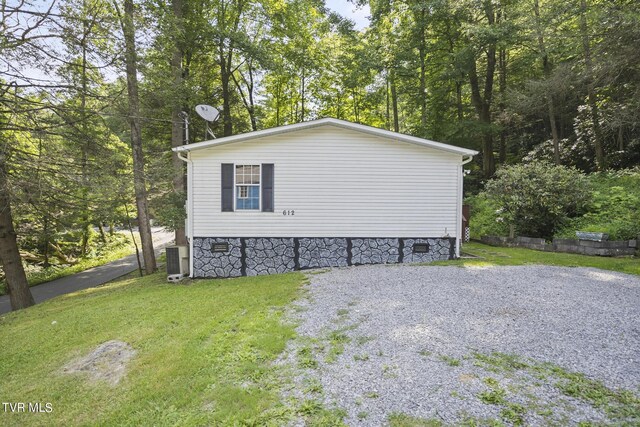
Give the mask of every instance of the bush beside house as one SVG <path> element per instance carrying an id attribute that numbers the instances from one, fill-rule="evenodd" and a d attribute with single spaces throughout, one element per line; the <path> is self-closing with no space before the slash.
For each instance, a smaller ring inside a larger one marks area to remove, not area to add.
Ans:
<path id="1" fill-rule="evenodd" d="M 471 205 L 471 237 L 478 240 L 483 236 L 509 236 L 509 224 L 514 224 L 515 235 L 544 238 L 548 240 L 555 238 L 576 238 L 575 231 L 591 231 L 608 233 L 610 240 L 633 240 L 640 234 L 640 168 L 583 175 L 574 169 L 543 163 L 505 167 L 496 173 L 496 178 L 488 183 L 485 190 L 465 201 Z"/>

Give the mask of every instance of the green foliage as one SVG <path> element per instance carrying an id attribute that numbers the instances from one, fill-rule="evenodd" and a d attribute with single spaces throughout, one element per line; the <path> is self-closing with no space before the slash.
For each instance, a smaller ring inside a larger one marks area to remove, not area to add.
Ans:
<path id="1" fill-rule="evenodd" d="M 508 234 L 509 230 L 508 224 L 504 220 L 500 214 L 500 207 L 496 201 L 488 196 L 484 191 L 474 196 L 471 196 L 465 199 L 465 203 L 470 204 L 470 214 L 471 218 L 470 227 L 471 239 L 479 239 L 483 236 L 504 236 Z"/>
<path id="2" fill-rule="evenodd" d="M 487 196 L 493 200 L 499 207 L 499 218 L 509 224 L 513 224 L 517 234 L 523 236 L 551 238 L 554 234 L 567 220 L 580 214 L 583 210 L 589 196 L 587 184 L 584 175 L 575 169 L 562 166 L 556 166 L 541 162 L 539 163 L 523 164 L 504 167 L 498 170 L 495 178 L 487 183 L 486 188 Z"/>
<path id="3" fill-rule="evenodd" d="M 640 168 L 634 169 L 597 173 L 589 176 L 589 180 L 592 191 L 592 197 L 585 214 L 568 222 L 557 235 L 561 237 L 575 238 L 575 231 L 586 231 L 603 232 L 609 234 L 611 240 L 636 239 L 640 232 Z"/>
<path id="4" fill-rule="evenodd" d="M 342 328 L 331 332 L 328 337 L 329 347 L 325 360 L 328 363 L 332 363 L 336 361 L 339 355 L 341 355 L 344 351 L 344 346 L 352 340 L 346 335 L 346 331 L 350 328 Z"/>
<path id="5" fill-rule="evenodd" d="M 512 355 L 495 352 L 491 354 L 473 353 L 477 364 L 481 367 L 503 375 L 513 376 L 518 371 L 527 375 L 553 381 L 554 387 L 564 394 L 573 398 L 581 400 L 598 409 L 604 410 L 611 419 L 635 422 L 640 418 L 640 397 L 631 390 L 611 389 L 599 381 L 591 379 L 581 373 L 568 371 L 560 366 L 546 362 L 538 362 L 534 360 L 526 360 L 516 355 Z M 516 425 L 523 425 L 523 417 L 527 410 L 524 406 L 506 400 L 506 392 L 494 378 L 487 378 L 483 380 L 490 390 L 480 393 L 478 397 L 484 402 L 489 404 L 502 405 L 501 415 L 504 420 Z"/>
<path id="6" fill-rule="evenodd" d="M 186 212 L 185 206 L 186 198 L 186 194 L 183 192 L 178 193 L 170 191 L 162 195 L 151 200 L 150 204 L 156 224 L 170 230 L 175 230 L 178 228 L 182 228 L 185 226 Z"/>
<path id="7" fill-rule="evenodd" d="M 452 367 L 457 367 L 461 364 L 460 360 L 450 356 L 444 355 L 440 355 L 440 360 Z"/>
<path id="8" fill-rule="evenodd" d="M 394 413 L 388 416 L 389 427 L 441 427 L 443 424 L 441 420 L 435 419 L 426 419 L 414 417 L 404 414 L 398 413 Z"/>
<path id="9" fill-rule="evenodd" d="M 318 364 L 315 358 L 313 353 L 313 349 L 309 346 L 304 346 L 298 350 L 297 354 L 298 358 L 298 365 L 303 368 L 309 368 L 313 369 L 317 368 Z"/>
<path id="10" fill-rule="evenodd" d="M 487 184 L 487 190 L 465 200 L 471 205 L 471 237 L 477 239 L 485 235 L 508 235 L 508 221 L 513 218 L 518 235 L 549 238 L 554 237 L 575 238 L 575 231 L 591 231 L 608 233 L 611 240 L 635 239 L 640 233 L 640 168 L 596 173 L 582 177 L 575 170 L 543 164 L 529 164 L 509 167 L 498 172 L 497 178 Z"/>
<path id="11" fill-rule="evenodd" d="M 636 396 L 633 392 L 626 390 L 614 390 L 607 387 L 601 382 L 589 378 L 581 373 L 569 372 L 558 366 L 550 366 L 549 370 L 560 380 L 556 383 L 556 387 L 563 393 L 568 396 L 585 401 L 598 408 L 604 409 L 612 418 L 619 419 L 631 419 L 640 420 L 640 398 Z"/>

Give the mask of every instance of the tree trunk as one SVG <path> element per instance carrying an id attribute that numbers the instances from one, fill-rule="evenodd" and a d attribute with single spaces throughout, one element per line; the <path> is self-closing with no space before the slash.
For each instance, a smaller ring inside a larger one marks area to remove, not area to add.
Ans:
<path id="1" fill-rule="evenodd" d="M 305 71 L 304 66 L 301 71 L 302 71 L 301 78 L 301 122 L 305 122 Z"/>
<path id="2" fill-rule="evenodd" d="M 601 130 L 599 120 L 599 112 L 596 99 L 593 66 L 590 48 L 590 38 L 588 33 L 587 12 L 586 0 L 581 0 L 580 21 L 580 28 L 581 32 L 585 63 L 586 80 L 588 92 L 588 101 L 591 116 L 594 135 L 595 145 L 596 163 L 598 170 L 603 170 L 606 168 Z"/>
<path id="3" fill-rule="evenodd" d="M 390 87 L 389 80 L 389 74 L 387 69 L 386 78 L 386 89 L 385 93 L 386 105 L 386 129 L 390 130 L 391 126 L 390 113 L 390 106 L 389 85 Z"/>
<path id="4" fill-rule="evenodd" d="M 107 242 L 106 233 L 105 235 L 104 227 L 101 220 L 97 222 L 98 224 L 99 231 L 101 242 L 104 244 L 108 243 Z"/>
<path id="5" fill-rule="evenodd" d="M 81 71 L 81 91 L 80 95 L 81 101 L 81 127 L 82 131 L 81 136 L 81 174 L 82 188 L 81 192 L 82 204 L 82 228 L 81 253 L 83 257 L 87 255 L 88 250 L 88 246 L 91 230 L 88 195 L 89 188 L 88 175 L 88 162 L 89 136 L 87 130 L 87 110 L 86 106 L 87 88 L 88 84 L 87 79 L 87 39 L 89 31 L 87 28 L 87 21 L 83 19 L 82 24 L 83 29 L 82 38 L 80 42 L 82 54 Z M 86 11 L 86 5 L 83 0 L 82 8 Z"/>
<path id="6" fill-rule="evenodd" d="M 395 73 L 392 69 L 390 77 L 390 81 L 391 99 L 393 115 L 393 128 L 395 132 L 399 132 L 398 104 L 397 96 L 397 92 L 395 78 Z"/>
<path id="7" fill-rule="evenodd" d="M 495 172 L 495 159 L 493 151 L 493 136 L 491 127 L 492 123 L 491 110 L 494 77 L 496 65 L 496 42 L 492 41 L 485 49 L 486 61 L 486 74 L 483 94 L 480 93 L 480 87 L 477 71 L 476 59 L 472 57 L 470 65 L 469 77 L 471 88 L 471 99 L 483 128 L 482 143 L 483 172 L 485 178 L 491 178 Z M 495 24 L 495 15 L 491 2 L 485 2 L 485 11 L 488 22 L 491 27 Z"/>
<path id="8" fill-rule="evenodd" d="M 281 83 L 278 81 L 276 88 L 276 92 L 275 96 L 276 100 L 276 127 L 280 126 L 280 115 L 281 95 Z"/>
<path id="9" fill-rule="evenodd" d="M 545 45 L 543 29 L 540 17 L 539 4 L 539 0 L 534 0 L 534 12 L 536 20 L 536 29 L 539 49 L 543 64 L 543 71 L 546 79 L 551 75 L 551 67 Z M 546 97 L 548 114 L 554 150 L 554 161 L 557 166 L 561 164 L 559 145 L 559 139 L 555 114 L 555 108 L 553 98 L 553 94 L 549 93 Z"/>
<path id="10" fill-rule="evenodd" d="M 30 291 L 17 244 L 16 235 L 13 225 L 13 221 L 10 203 L 5 163 L 5 154 L 0 151 L 0 259 L 4 273 L 12 310 L 19 310 L 36 304 Z"/>
<path id="11" fill-rule="evenodd" d="M 492 121 L 491 116 L 490 105 L 491 99 L 490 94 L 488 100 L 486 95 L 484 98 L 480 95 L 478 79 L 475 62 L 474 58 L 470 73 L 470 83 L 472 90 L 472 102 L 476 110 L 479 119 L 483 127 L 482 136 L 482 147 L 483 171 L 485 178 L 490 178 L 495 172 L 495 160 L 493 150 L 493 137 L 491 127 Z M 487 75 L 486 79 L 493 78 L 493 70 L 495 63 L 495 49 L 493 49 L 493 62 L 494 66 L 491 66 L 491 61 L 488 57 Z M 485 85 L 485 95 L 487 92 L 487 88 Z"/>
<path id="12" fill-rule="evenodd" d="M 254 83 L 252 62 L 250 59 L 248 67 L 248 78 L 238 69 L 242 82 L 237 79 L 234 73 L 230 74 L 238 90 L 246 110 L 249 115 L 252 131 L 257 131 L 257 121 L 255 113 L 255 104 L 253 92 L 254 92 Z M 245 94 L 241 83 L 244 83 L 247 89 L 247 94 Z"/>
<path id="13" fill-rule="evenodd" d="M 247 82 L 245 77 L 245 81 L 248 89 L 248 94 L 249 106 L 248 111 L 250 118 L 252 128 L 253 132 L 258 130 L 256 114 L 255 113 L 254 87 L 254 81 L 253 70 L 251 62 L 250 63 L 248 72 L 249 78 Z"/>
<path id="14" fill-rule="evenodd" d="M 499 51 L 499 68 L 500 72 L 499 83 L 500 100 L 499 107 L 500 112 L 503 116 L 506 108 L 505 104 L 507 83 L 507 66 L 506 49 L 502 48 Z M 502 165 L 506 162 L 507 144 L 506 140 L 507 132 L 503 122 L 500 131 L 499 154 L 499 161 Z"/>
<path id="15" fill-rule="evenodd" d="M 456 89 L 456 107 L 457 117 L 458 121 L 462 121 L 463 117 L 463 113 L 462 92 L 462 82 L 456 81 L 455 85 Z"/>
<path id="16" fill-rule="evenodd" d="M 184 53 L 182 47 L 183 40 L 179 36 L 183 34 L 183 5 L 182 0 L 172 0 L 172 8 L 176 24 L 176 36 L 174 41 L 173 52 L 171 60 L 171 66 L 174 79 L 174 90 L 182 90 L 184 77 L 182 66 L 182 62 Z M 183 121 L 181 116 L 182 106 L 181 97 L 176 96 L 173 101 L 171 117 L 172 123 L 171 144 L 173 148 L 184 144 L 183 125 Z M 178 153 L 172 151 L 173 178 L 172 183 L 175 194 L 182 194 L 185 190 L 185 163 L 178 158 Z M 175 245 L 185 245 L 187 244 L 184 226 L 175 228 Z"/>
<path id="17" fill-rule="evenodd" d="M 224 46 L 221 42 L 220 49 L 220 73 L 223 102 L 223 109 L 222 113 L 223 119 L 223 136 L 229 136 L 233 134 L 233 127 L 231 115 L 231 98 L 230 83 L 231 75 L 230 70 L 231 64 L 228 64 L 224 54 Z"/>
<path id="18" fill-rule="evenodd" d="M 420 108 L 420 115 L 422 132 L 426 134 L 427 120 L 427 105 L 426 82 L 426 38 L 425 9 L 421 8 L 421 29 L 419 35 L 420 39 L 419 44 L 420 68 L 419 94 Z"/>
<path id="19" fill-rule="evenodd" d="M 624 133 L 624 129 L 622 125 L 621 124 L 618 130 L 618 148 L 621 152 L 625 150 Z"/>
<path id="20" fill-rule="evenodd" d="M 125 15 L 122 24 L 125 43 L 125 55 L 129 108 L 129 119 L 131 131 L 131 141 L 133 156 L 134 184 L 138 217 L 138 224 L 146 273 L 151 275 L 156 269 L 156 263 L 150 226 L 150 221 L 148 210 L 147 194 L 144 168 L 145 164 L 142 146 L 142 140 L 139 113 L 138 84 L 137 77 L 137 62 L 135 42 L 134 11 L 133 0 L 124 0 Z"/>
<path id="21" fill-rule="evenodd" d="M 48 216 L 45 215 L 43 222 L 43 235 L 44 233 L 43 254 L 44 260 L 43 267 L 46 268 L 50 267 L 49 254 L 49 244 L 50 240 L 49 231 L 49 223 Z"/>

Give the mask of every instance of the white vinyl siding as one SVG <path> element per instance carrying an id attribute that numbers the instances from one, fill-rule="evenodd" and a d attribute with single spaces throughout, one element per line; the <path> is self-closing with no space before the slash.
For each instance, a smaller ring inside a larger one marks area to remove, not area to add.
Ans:
<path id="1" fill-rule="evenodd" d="M 441 237 L 447 235 L 455 238 L 458 231 L 457 219 L 459 182 L 460 155 L 404 142 L 399 142 L 333 126 L 315 128 L 192 151 L 193 237 Z M 242 165 L 274 164 L 274 212 L 221 212 L 221 162 Z M 283 215 L 284 210 L 293 211 L 293 215 Z"/>

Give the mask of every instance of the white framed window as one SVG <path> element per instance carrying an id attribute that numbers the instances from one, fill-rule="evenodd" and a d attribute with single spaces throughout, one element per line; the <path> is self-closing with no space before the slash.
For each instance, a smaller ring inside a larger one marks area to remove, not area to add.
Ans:
<path id="1" fill-rule="evenodd" d="M 235 210 L 260 210 L 260 192 L 261 165 L 235 165 Z"/>

